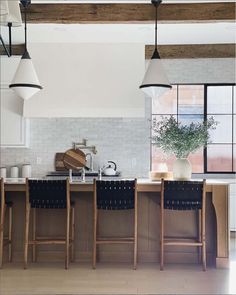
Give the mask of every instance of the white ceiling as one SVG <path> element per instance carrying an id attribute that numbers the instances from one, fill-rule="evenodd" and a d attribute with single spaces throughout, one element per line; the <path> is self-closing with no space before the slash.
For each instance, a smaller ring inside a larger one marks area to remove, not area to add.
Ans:
<path id="1" fill-rule="evenodd" d="M 28 24 L 28 42 L 31 43 L 134 43 L 153 44 L 154 40 L 154 23 L 152 24 Z M 217 22 L 213 23 L 208 22 L 204 23 L 158 23 L 158 44 L 203 44 L 226 43 L 236 43 L 236 24 L 232 22 Z M 97 0 L 32 0 L 32 3 L 47 3 L 51 2 L 58 3 L 122 3 L 126 2 L 135 3 L 150 3 L 150 0 L 103 0 L 105 1 Z M 24 42 L 24 27 L 12 27 L 12 34 L 13 44 L 19 44 Z M 163 0 L 164 3 L 203 2 L 222 2 L 222 0 L 196 0 Z M 8 43 L 8 28 L 1 26 L 1 33 L 5 42 Z M 235 0 L 226 0 L 228 1 L 235 2 Z"/>
<path id="2" fill-rule="evenodd" d="M 154 40 L 154 24 L 28 24 L 28 42 L 33 43 L 136 43 L 153 44 Z M 198 23 L 182 24 L 158 24 L 158 44 L 203 44 L 226 43 L 236 43 L 236 23 Z M 24 32 L 23 27 L 13 28 L 12 31 L 13 44 L 19 44 L 24 42 Z M 6 43 L 8 39 L 8 31 L 7 27 L 1 27 L 1 33 Z"/>

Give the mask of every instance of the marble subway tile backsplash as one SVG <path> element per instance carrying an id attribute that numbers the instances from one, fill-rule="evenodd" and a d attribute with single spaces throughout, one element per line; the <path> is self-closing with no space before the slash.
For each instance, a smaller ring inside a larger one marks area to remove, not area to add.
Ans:
<path id="1" fill-rule="evenodd" d="M 98 151 L 94 158 L 94 168 L 104 165 L 108 159 L 116 162 L 119 170 L 126 177 L 144 177 L 148 176 L 150 164 L 150 121 L 146 118 L 52 118 L 30 119 L 30 144 L 29 148 L 1 148 L 0 166 L 4 166 L 8 167 L 8 176 L 9 174 L 9 167 L 15 165 L 21 167 L 22 164 L 29 163 L 32 165 L 32 177 L 38 177 L 45 176 L 48 171 L 54 171 L 54 160 L 56 152 L 63 152 L 72 147 L 72 142 L 80 142 L 84 138 L 88 139 L 88 145 L 95 145 Z"/>

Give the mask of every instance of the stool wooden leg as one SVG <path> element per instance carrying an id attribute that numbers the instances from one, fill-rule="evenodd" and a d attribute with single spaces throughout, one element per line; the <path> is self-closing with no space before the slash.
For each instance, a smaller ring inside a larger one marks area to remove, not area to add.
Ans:
<path id="1" fill-rule="evenodd" d="M 201 232 L 202 244 L 202 259 L 203 271 L 206 271 L 206 191 L 205 180 L 202 182 L 204 183 L 203 190 L 202 206 L 201 215 L 201 226 L 202 234 Z"/>
<path id="2" fill-rule="evenodd" d="M 66 234 L 65 249 L 66 253 L 65 254 L 65 269 L 68 269 L 69 265 L 69 251 L 70 243 L 69 245 L 70 241 L 69 242 L 70 234 L 70 208 L 67 208 L 67 215 L 66 230 Z"/>
<path id="3" fill-rule="evenodd" d="M 164 270 L 164 201 L 163 190 L 162 193 L 161 198 L 160 215 L 160 270 Z"/>
<path id="4" fill-rule="evenodd" d="M 161 214 L 161 218 L 160 235 L 160 270 L 163 270 L 164 268 L 164 215 L 162 209 L 161 212 L 162 210 Z"/>
<path id="5" fill-rule="evenodd" d="M 202 214 L 201 210 L 197 210 L 196 213 L 197 211 L 197 216 L 198 232 L 198 242 L 202 243 L 202 232 L 201 234 L 202 228 L 202 223 L 201 219 Z M 198 262 L 201 263 L 202 257 L 202 247 L 198 247 Z"/>
<path id="6" fill-rule="evenodd" d="M 97 210 L 98 209 L 94 208 L 94 226 L 93 241 L 93 269 L 96 269 L 97 253 Z"/>
<path id="7" fill-rule="evenodd" d="M 71 261 L 74 262 L 75 258 L 74 248 L 75 232 L 75 209 L 73 206 L 71 209 Z"/>
<path id="8" fill-rule="evenodd" d="M 137 205 L 135 205 L 134 216 L 134 263 L 133 267 L 135 271 L 137 267 L 137 228 L 138 224 L 137 215 Z"/>
<path id="9" fill-rule="evenodd" d="M 33 208 L 32 213 L 33 217 L 32 215 L 33 219 L 33 241 L 37 240 L 36 239 L 36 217 L 37 219 L 36 214 L 36 208 Z M 33 244 L 32 251 L 32 261 L 35 262 L 36 262 L 37 259 L 36 254 L 36 244 Z"/>
<path id="10" fill-rule="evenodd" d="M 25 227 L 25 233 L 24 250 L 24 269 L 27 269 L 28 257 L 28 250 L 29 242 L 28 244 L 29 238 L 29 227 L 30 211 L 30 206 L 28 203 L 26 206 L 26 210 Z"/>
<path id="11" fill-rule="evenodd" d="M 203 270 L 204 271 L 206 271 L 206 245 L 204 240 L 203 243 L 202 256 Z"/>
<path id="12" fill-rule="evenodd" d="M 206 248 L 205 231 L 205 207 L 202 208 L 201 220 L 202 226 L 201 225 L 202 231 L 202 259 L 203 271 L 206 271 Z"/>
<path id="13" fill-rule="evenodd" d="M 163 270 L 164 268 L 164 179 L 162 179 L 161 182 L 161 187 L 160 210 L 160 270 Z"/>
<path id="14" fill-rule="evenodd" d="M 8 261 L 11 262 L 12 260 L 12 207 L 9 207 L 8 214 L 9 214 L 8 219 L 8 227 L 9 225 L 8 234 Z"/>
<path id="15" fill-rule="evenodd" d="M 4 222 L 5 208 L 5 204 L 2 204 L 1 208 L 0 225 L 0 268 L 2 268 L 3 258 L 3 245 L 4 239 L 3 241 L 4 237 Z"/>

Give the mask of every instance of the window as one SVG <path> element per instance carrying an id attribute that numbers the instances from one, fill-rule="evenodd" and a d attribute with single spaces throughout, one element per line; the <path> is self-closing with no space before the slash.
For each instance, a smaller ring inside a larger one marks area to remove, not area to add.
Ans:
<path id="1" fill-rule="evenodd" d="M 213 116 L 215 120 L 219 122 L 217 128 L 211 132 L 211 142 L 205 151 L 206 164 L 205 162 L 207 172 L 236 172 L 235 161 L 235 148 L 236 140 L 235 136 L 236 132 L 236 120 L 235 105 L 236 101 L 235 94 L 235 86 L 225 86 L 227 85 L 214 86 L 208 85 L 206 89 L 206 117 Z"/>
<path id="2" fill-rule="evenodd" d="M 219 122 L 217 129 L 211 132 L 211 142 L 205 150 L 201 149 L 194 154 L 190 154 L 189 158 L 192 165 L 192 169 L 194 173 L 231 173 L 236 171 L 236 96 L 236 87 L 231 85 L 174 85 L 171 90 L 158 99 L 152 101 L 152 119 L 160 120 L 162 116 L 168 116 L 173 115 L 180 122 L 187 124 L 194 121 L 202 121 L 209 116 L 213 116 L 215 120 Z M 167 163 L 169 170 L 172 170 L 172 166 L 175 158 L 174 156 L 168 158 L 163 154 L 161 150 L 152 144 L 152 170 L 158 169 L 158 165 L 163 162 Z"/>

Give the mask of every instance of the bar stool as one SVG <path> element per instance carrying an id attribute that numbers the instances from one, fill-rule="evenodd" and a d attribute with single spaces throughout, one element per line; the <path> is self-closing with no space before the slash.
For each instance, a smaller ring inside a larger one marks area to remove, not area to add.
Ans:
<path id="1" fill-rule="evenodd" d="M 31 245 L 33 246 L 33 262 L 37 261 L 36 260 L 36 245 L 42 245 L 51 244 L 65 245 L 65 269 L 68 269 L 70 256 L 69 250 L 71 247 L 71 261 L 75 260 L 74 259 L 74 235 L 75 229 L 74 218 L 74 202 L 71 202 L 70 197 L 70 187 L 69 180 L 40 180 L 26 179 L 26 208 L 25 231 L 24 254 L 24 267 L 26 270 L 28 261 L 28 246 Z M 43 209 L 66 209 L 66 232 L 64 237 L 41 237 L 37 235 L 36 222 L 36 211 L 38 208 Z M 33 212 L 33 235 L 32 240 L 29 239 L 29 235 L 30 215 L 31 207 Z"/>
<path id="2" fill-rule="evenodd" d="M 0 195 L 1 193 L 0 202 L 1 215 L 0 224 L 0 268 L 2 268 L 3 260 L 3 252 L 4 246 L 8 246 L 8 261 L 11 262 L 12 260 L 12 211 L 13 203 L 11 202 L 7 202 L 5 199 L 4 183 L 4 179 L 2 177 L 0 180 Z M 7 236 L 4 237 L 5 220 L 6 212 L 8 209 L 8 231 Z"/>
<path id="3" fill-rule="evenodd" d="M 133 260 L 133 268 L 136 269 L 137 265 L 137 179 L 133 180 L 106 181 L 98 181 L 94 180 L 94 232 L 93 255 L 93 268 L 96 269 L 97 253 L 97 246 L 103 244 L 133 244 L 133 249 L 134 253 Z M 133 220 L 134 232 L 132 237 L 125 237 L 113 238 L 105 237 L 103 238 L 98 235 L 98 210 L 129 210 L 134 208 L 134 215 Z"/>
<path id="4" fill-rule="evenodd" d="M 206 253 L 205 230 L 205 221 L 206 199 L 206 181 L 164 181 L 162 178 L 161 185 L 161 198 L 160 221 L 160 270 L 164 270 L 164 246 L 191 246 L 199 247 L 202 251 L 202 263 L 203 271 L 207 270 L 206 269 Z M 186 238 L 181 238 L 165 237 L 164 216 L 164 209 L 177 210 L 193 210 L 197 211 L 198 215 L 198 222 L 199 232 L 198 236 L 195 240 L 190 242 L 186 241 Z"/>

